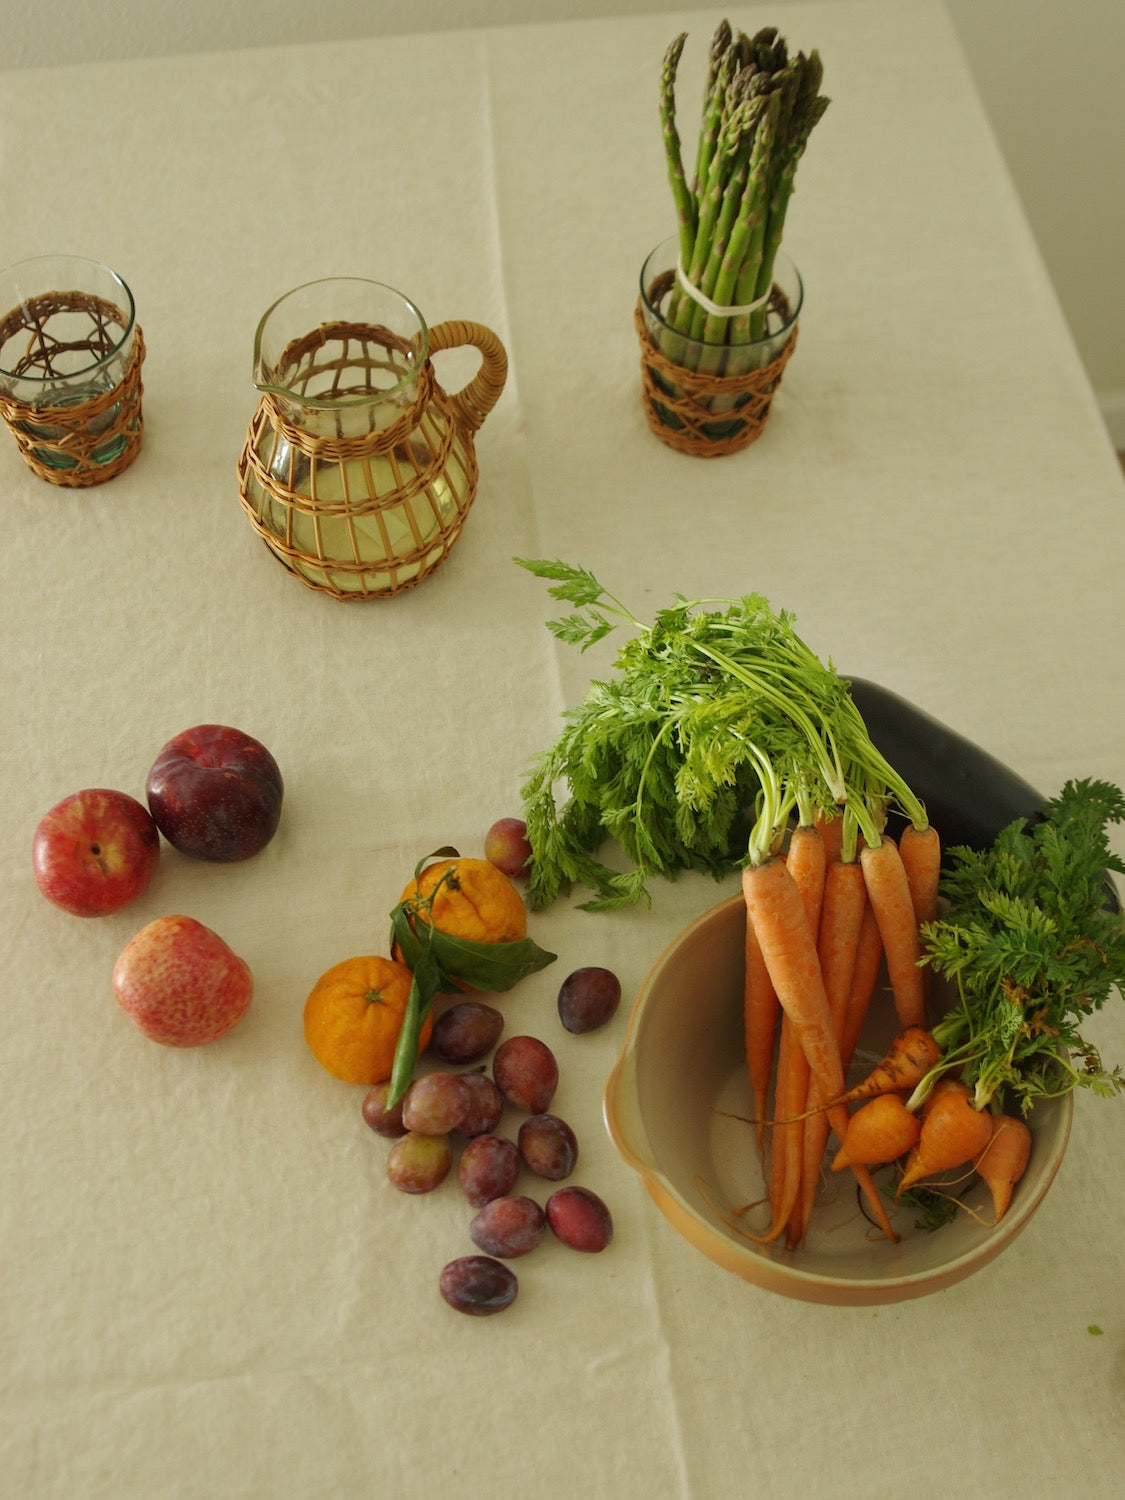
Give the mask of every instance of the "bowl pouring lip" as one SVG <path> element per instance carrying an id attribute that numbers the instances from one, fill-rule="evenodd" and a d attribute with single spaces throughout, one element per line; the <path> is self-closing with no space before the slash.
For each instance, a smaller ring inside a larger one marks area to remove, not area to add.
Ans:
<path id="1" fill-rule="evenodd" d="M 1068 1144 L 1075 1110 L 1072 1092 L 1055 1101 L 1062 1115 L 1055 1127 L 1057 1138 L 1052 1161 L 1030 1194 L 1017 1199 L 989 1238 L 936 1267 L 873 1278 L 827 1275 L 790 1264 L 739 1242 L 702 1218 L 653 1160 L 637 1098 L 637 1043 L 654 987 L 670 958 L 694 940 L 702 929 L 724 920 L 744 899 L 737 892 L 702 912 L 667 942 L 650 966 L 631 1005 L 622 1043 L 603 1090 L 602 1111 L 607 1131 L 621 1158 L 639 1175 L 651 1199 L 670 1224 L 697 1249 L 721 1267 L 765 1289 L 802 1300 L 841 1305 L 874 1305 L 911 1299 L 942 1290 L 981 1269 L 1011 1244 L 1035 1213 L 1054 1180 Z M 631 1108 L 636 1118 L 625 1122 Z"/>

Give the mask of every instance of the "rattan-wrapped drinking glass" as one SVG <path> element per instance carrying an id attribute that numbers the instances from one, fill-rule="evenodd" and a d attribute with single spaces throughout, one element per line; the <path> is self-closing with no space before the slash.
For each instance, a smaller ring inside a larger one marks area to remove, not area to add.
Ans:
<path id="1" fill-rule="evenodd" d="M 708 343 L 680 332 L 666 317 L 677 280 L 679 241 L 672 236 L 655 249 L 644 262 L 634 319 L 641 352 L 642 402 L 649 428 L 666 445 L 691 456 L 718 457 L 744 449 L 761 436 L 784 371 L 796 345 L 799 314 L 803 303 L 803 284 L 796 266 L 780 251 L 775 260 L 773 285 L 760 310 L 761 332 L 743 342 Z"/>
<path id="2" fill-rule="evenodd" d="M 117 274 L 99 263 L 76 257 L 46 256 L 20 262 L 0 273 L 0 306 L 7 309 L 0 317 L 0 412 L 29 467 L 43 480 L 68 488 L 101 484 L 125 470 L 139 454 L 143 433 L 141 368 L 146 350 L 130 289 Z"/>

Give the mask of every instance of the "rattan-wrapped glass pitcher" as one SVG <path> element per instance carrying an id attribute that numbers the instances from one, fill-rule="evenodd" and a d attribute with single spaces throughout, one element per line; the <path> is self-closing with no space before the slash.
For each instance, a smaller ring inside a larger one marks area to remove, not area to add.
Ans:
<path id="1" fill-rule="evenodd" d="M 250 521 L 277 559 L 307 586 L 342 600 L 389 597 L 421 582 L 447 557 L 477 493 L 478 472 L 473 437 L 501 394 L 507 375 L 507 356 L 498 337 L 479 323 L 446 321 L 430 329 L 411 300 L 382 283 L 356 278 L 327 278 L 298 287 L 275 302 L 262 317 L 255 336 L 254 378 L 260 397 L 238 465 L 240 498 Z M 431 355 L 461 345 L 474 345 L 483 357 L 479 371 L 459 392 L 449 396 L 434 377 Z"/>

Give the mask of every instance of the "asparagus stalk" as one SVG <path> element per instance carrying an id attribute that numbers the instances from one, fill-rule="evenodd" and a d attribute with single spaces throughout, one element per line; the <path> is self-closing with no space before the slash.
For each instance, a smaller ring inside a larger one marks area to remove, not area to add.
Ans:
<path id="1" fill-rule="evenodd" d="M 799 160 L 829 101 L 819 93 L 824 71 L 818 53 L 790 55 L 784 38 L 772 27 L 764 27 L 751 38 L 733 30 L 725 19 L 716 29 L 710 43 L 693 183 L 687 184 L 675 106 L 675 84 L 687 34 L 680 34 L 667 49 L 661 73 L 660 112 L 668 173 L 678 220 L 681 269 L 692 285 L 718 306 L 742 306 L 768 294 Z M 669 300 L 665 318 L 678 333 L 710 343 L 742 343 L 761 336 L 767 323 L 764 310 L 733 316 L 712 314 L 676 285 Z"/>
<path id="2" fill-rule="evenodd" d="M 788 203 L 794 189 L 797 166 L 812 130 L 827 108 L 828 99 L 819 95 L 823 67 L 815 50 L 807 59 L 802 56 L 798 60 L 800 67 L 787 136 L 787 143 L 771 193 L 766 228 L 752 288 L 748 284 L 740 289 L 748 302 L 766 296 L 772 286 L 775 260 L 781 242 Z M 732 321 L 731 339 L 761 337 L 765 327 L 765 310 L 761 309 L 752 314 Z"/>
<path id="3" fill-rule="evenodd" d="M 731 241 L 726 274 L 716 286 L 714 300 L 718 305 L 729 306 L 738 297 L 745 267 L 755 261 L 755 246 L 760 244 L 763 235 L 764 202 L 782 106 L 782 95 L 778 90 L 767 95 L 756 131 L 736 228 Z M 723 343 L 731 318 L 708 313 L 702 336 L 707 342 Z"/>
<path id="4" fill-rule="evenodd" d="M 718 209 L 707 243 L 696 243 L 700 258 L 706 252 L 706 259 L 693 282 L 709 298 L 714 299 L 727 259 L 728 249 L 743 197 L 750 168 L 752 143 L 765 100 L 750 93 L 748 78 L 738 90 L 721 143 L 721 165 L 717 191 Z M 706 309 L 689 298 L 691 315 L 690 335 L 694 338 L 703 339 Z M 738 86 L 738 79 L 731 86 L 732 95 Z"/>
<path id="5" fill-rule="evenodd" d="M 757 188 L 754 230 L 747 247 L 731 297 L 732 304 L 740 306 L 752 303 L 767 293 L 772 285 L 773 257 L 767 270 L 764 263 L 778 187 L 790 149 L 790 133 L 801 74 L 800 59 L 788 63 L 772 75 L 773 88 L 770 138 L 764 148 L 761 169 L 756 180 Z M 726 330 L 728 341 L 744 342 L 762 337 L 765 323 L 765 308 L 756 308 L 752 313 L 733 315 Z M 783 213 L 775 225 L 779 239 Z"/>
<path id="6" fill-rule="evenodd" d="M 742 51 L 737 38 L 729 44 L 717 63 L 705 107 L 699 162 L 699 168 L 705 168 L 706 176 L 697 175 L 695 190 L 697 214 L 696 233 L 691 251 L 681 262 L 685 274 L 693 285 L 700 287 L 721 211 L 726 188 L 733 87 Z M 669 320 L 679 332 L 691 334 L 696 304 L 677 288 L 670 310 Z"/>
<path id="7" fill-rule="evenodd" d="M 695 240 L 697 216 L 695 202 L 686 180 L 682 159 L 680 138 L 676 124 L 674 96 L 676 75 L 687 34 L 682 32 L 667 48 L 662 68 L 660 110 L 669 180 L 677 213 L 682 260 L 685 265 L 691 255 Z"/>
<path id="8" fill-rule="evenodd" d="M 716 93 L 719 83 L 720 75 L 732 41 L 732 34 L 730 24 L 724 19 L 719 24 L 711 40 L 708 55 L 708 67 L 703 106 L 703 124 L 700 134 L 694 183 L 694 189 L 697 200 L 702 186 L 707 181 L 711 156 L 717 136 L 721 105 Z"/>

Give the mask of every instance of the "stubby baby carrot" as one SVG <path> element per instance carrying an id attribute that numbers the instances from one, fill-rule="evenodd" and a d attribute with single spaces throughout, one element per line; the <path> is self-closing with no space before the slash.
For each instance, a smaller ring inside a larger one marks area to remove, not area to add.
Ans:
<path id="1" fill-rule="evenodd" d="M 1004 1114 L 991 1116 L 991 1136 L 983 1151 L 973 1159 L 974 1168 L 989 1189 L 993 1201 L 995 1221 L 999 1222 L 1009 1207 L 1015 1187 L 1026 1170 L 1032 1147 L 1031 1131 L 1022 1119 Z"/>
<path id="2" fill-rule="evenodd" d="M 896 1191 L 898 1195 L 918 1181 L 969 1162 L 981 1154 L 992 1135 L 991 1115 L 974 1107 L 972 1091 L 958 1080 L 942 1079 L 935 1086 L 926 1102 L 918 1141 L 911 1152 Z"/>
<path id="3" fill-rule="evenodd" d="M 894 1161 L 912 1148 L 920 1137 L 921 1121 L 907 1108 L 898 1094 L 882 1094 L 864 1103 L 851 1117 L 847 1134 L 831 1165 L 833 1171 L 838 1171 L 856 1162 L 868 1165 L 879 1165 Z"/>

